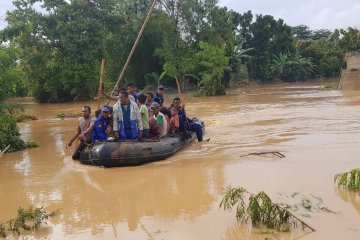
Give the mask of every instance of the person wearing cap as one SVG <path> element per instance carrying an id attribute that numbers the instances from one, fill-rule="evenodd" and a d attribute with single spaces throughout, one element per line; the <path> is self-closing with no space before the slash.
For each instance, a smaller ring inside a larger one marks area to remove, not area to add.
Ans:
<path id="1" fill-rule="evenodd" d="M 90 126 L 86 131 L 82 133 L 83 135 L 90 134 L 90 140 L 91 138 L 91 133 L 94 127 L 94 123 L 97 118 L 101 116 L 103 107 L 107 107 L 109 109 L 110 115 L 109 119 L 107 119 L 108 124 L 107 131 L 106 131 L 108 136 L 111 136 L 112 126 L 112 114 L 113 110 L 111 106 L 107 105 L 102 105 L 104 106 L 100 108 L 95 111 L 95 118 L 93 118 Z"/>
<path id="2" fill-rule="evenodd" d="M 110 111 L 109 107 L 105 106 L 103 106 L 101 110 L 101 115 L 95 120 L 92 132 L 92 138 L 91 136 L 92 142 L 93 143 L 95 143 L 97 141 L 107 141 L 108 137 L 106 134 L 106 129 L 107 131 L 109 124 L 110 126 Z"/>
<path id="3" fill-rule="evenodd" d="M 159 85 L 158 89 L 155 95 L 154 94 L 154 98 L 153 101 L 158 103 L 161 106 L 159 107 L 163 106 L 164 100 L 164 87 L 163 85 Z"/>
<path id="4" fill-rule="evenodd" d="M 162 137 L 166 135 L 167 135 L 168 129 L 167 122 L 165 117 L 163 113 L 160 112 L 160 107 L 159 103 L 155 102 L 153 102 L 150 107 L 153 114 L 150 119 L 149 121 L 151 126 L 150 127 L 150 138 L 159 137 L 161 138 Z"/>
<path id="5" fill-rule="evenodd" d="M 143 129 L 142 120 L 138 105 L 134 102 L 129 100 L 128 93 L 122 90 L 119 94 L 119 99 L 113 108 L 113 130 L 115 134 L 115 138 L 122 140 L 138 139 L 136 138 L 142 139 L 142 133 Z"/>

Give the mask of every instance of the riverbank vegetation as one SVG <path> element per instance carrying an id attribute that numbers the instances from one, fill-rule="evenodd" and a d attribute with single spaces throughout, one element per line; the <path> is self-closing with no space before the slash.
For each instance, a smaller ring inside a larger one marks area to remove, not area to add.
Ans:
<path id="1" fill-rule="evenodd" d="M 4 102 L 5 98 L 16 96 L 24 96 L 29 94 L 28 82 L 27 82 L 19 61 L 21 61 L 20 53 L 20 49 L 15 47 L 12 45 L 0 46 L 0 121 L 0 151 L 3 155 L 6 152 L 10 152 L 38 146 L 38 143 L 34 142 L 26 142 L 21 139 L 20 136 L 19 130 L 16 123 L 19 122 L 29 120 L 36 120 L 35 116 L 28 115 L 24 114 L 24 108 L 22 105 L 14 104 L 8 104 Z"/>
<path id="2" fill-rule="evenodd" d="M 250 11 L 239 13 L 217 5 L 217 0 L 194 1 L 190 0 L 177 1 L 173 0 L 159 1 L 127 70 L 123 84 L 134 81 L 139 88 L 152 88 L 160 82 L 168 87 L 175 87 L 174 77 L 178 77 L 183 84 L 199 88 L 201 95 L 215 95 L 224 94 L 224 89 L 232 84 L 251 81 L 266 82 L 278 80 L 290 82 L 320 77 L 330 77 L 338 75 L 342 65 L 344 52 L 360 50 L 360 31 L 354 28 L 330 30 L 325 29 L 313 30 L 303 25 L 293 27 L 289 26 L 282 20 L 269 15 L 255 15 Z M 8 26 L 0 32 L 1 45 L 0 52 L 0 65 L 2 72 L 0 76 L 1 90 L 12 96 L 32 95 L 40 102 L 59 102 L 92 99 L 97 93 L 100 63 L 102 58 L 106 58 L 106 67 L 104 83 L 106 91 L 112 89 L 129 52 L 152 1 L 147 0 L 42 1 L 38 0 L 14 0 L 14 10 L 8 12 L 6 18 Z"/>
<path id="3" fill-rule="evenodd" d="M 50 213 L 43 209 L 42 207 L 38 208 L 29 207 L 28 209 L 22 208 L 20 207 L 17 212 L 17 216 L 16 217 L 5 222 L 0 224 L 0 237 L 5 238 L 11 234 L 17 234 L 17 238 L 23 231 L 35 230 L 33 229 L 39 229 L 42 225 L 46 225 L 49 218 L 56 216 L 59 212 L 58 210 Z"/>
<path id="4" fill-rule="evenodd" d="M 24 117 L 29 115 L 24 115 L 18 113 L 24 111 L 23 106 L 19 105 L 3 104 L 5 103 L 0 102 L 0 152 L 5 153 L 5 148 L 7 152 L 11 152 L 21 150 L 27 148 L 37 147 L 39 144 L 36 142 L 27 142 L 23 141 L 20 137 L 20 133 L 16 122 L 22 121 Z"/>

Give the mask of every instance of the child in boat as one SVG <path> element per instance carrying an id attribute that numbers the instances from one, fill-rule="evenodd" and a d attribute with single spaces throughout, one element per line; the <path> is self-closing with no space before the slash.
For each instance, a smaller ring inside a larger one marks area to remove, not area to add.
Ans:
<path id="1" fill-rule="evenodd" d="M 150 127 L 149 124 L 149 113 L 148 109 L 145 104 L 146 100 L 147 97 L 144 94 L 140 94 L 138 97 L 137 101 L 142 119 L 143 129 L 142 135 L 143 139 L 147 139 L 149 136 Z"/>
<path id="2" fill-rule="evenodd" d="M 173 109 L 171 113 L 171 118 L 169 124 L 170 125 L 169 129 L 169 133 L 173 134 L 177 132 L 179 129 L 179 118 L 178 111 L 177 109 Z"/>

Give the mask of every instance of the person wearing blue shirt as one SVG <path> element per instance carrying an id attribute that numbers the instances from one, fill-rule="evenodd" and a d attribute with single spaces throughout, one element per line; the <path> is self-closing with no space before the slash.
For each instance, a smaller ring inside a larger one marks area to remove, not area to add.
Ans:
<path id="1" fill-rule="evenodd" d="M 153 101 L 158 103 L 161 106 L 159 107 L 163 106 L 164 100 L 164 87 L 163 85 L 159 85 L 158 89 L 155 95 L 154 94 L 154 98 Z"/>
<path id="2" fill-rule="evenodd" d="M 121 91 L 119 95 L 119 99 L 113 108 L 113 130 L 115 134 L 115 138 L 121 140 L 128 140 L 132 139 L 133 140 L 137 138 L 141 141 L 143 128 L 141 115 L 138 106 L 135 102 L 129 100 L 128 92 Z"/>
<path id="3" fill-rule="evenodd" d="M 106 128 L 107 130 L 109 123 L 110 125 L 110 110 L 108 107 L 104 106 L 101 110 L 101 115 L 95 120 L 92 133 L 92 143 L 94 143 L 97 141 L 107 141 L 108 136 L 106 134 Z"/>

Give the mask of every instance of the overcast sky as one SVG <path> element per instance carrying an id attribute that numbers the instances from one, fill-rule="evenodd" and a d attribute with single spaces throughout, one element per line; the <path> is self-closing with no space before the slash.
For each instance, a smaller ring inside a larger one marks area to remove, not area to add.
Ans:
<path id="1" fill-rule="evenodd" d="M 329 28 L 327 29 L 343 28 L 347 28 L 348 26 L 360 28 L 360 0 L 219 0 L 219 5 L 227 7 L 241 13 L 250 10 L 255 14 L 268 14 L 274 16 L 276 19 L 281 18 L 285 20 L 286 24 L 293 26 L 304 24 L 308 26 L 312 29 Z M 6 26 L 5 17 L 6 11 L 12 9 L 12 0 L 0 0 L 0 30 Z"/>

